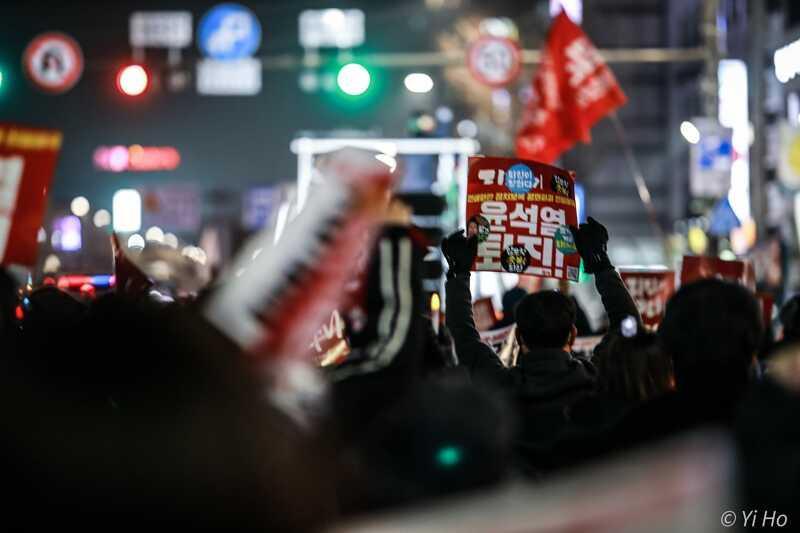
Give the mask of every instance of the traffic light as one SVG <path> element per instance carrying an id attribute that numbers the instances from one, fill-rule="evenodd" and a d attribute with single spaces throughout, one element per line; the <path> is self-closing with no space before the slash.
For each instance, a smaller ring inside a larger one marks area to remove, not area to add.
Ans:
<path id="1" fill-rule="evenodd" d="M 348 63 L 340 68 L 336 78 L 339 89 L 346 94 L 352 96 L 358 96 L 364 93 L 369 89 L 371 81 L 371 76 L 369 72 L 363 65 L 356 63 Z"/>
<path id="2" fill-rule="evenodd" d="M 124 67 L 120 69 L 117 75 L 116 82 L 118 90 L 124 94 L 130 96 L 137 96 L 142 94 L 148 89 L 150 82 L 149 75 L 145 68 L 141 65 L 133 64 Z"/>

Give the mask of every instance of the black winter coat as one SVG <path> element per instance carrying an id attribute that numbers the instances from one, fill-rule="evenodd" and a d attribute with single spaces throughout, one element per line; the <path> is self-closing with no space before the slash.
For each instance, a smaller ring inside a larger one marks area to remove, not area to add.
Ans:
<path id="1" fill-rule="evenodd" d="M 489 382 L 506 392 L 515 405 L 519 420 L 517 447 L 526 469 L 545 470 L 549 467 L 547 457 L 563 433 L 571 428 L 571 408 L 582 400 L 589 400 L 597 391 L 597 370 L 590 361 L 558 349 L 534 350 L 520 355 L 518 366 L 508 368 L 503 365 L 492 348 L 482 342 L 472 315 L 469 274 L 449 277 L 446 286 L 446 323 L 452 334 L 460 364 L 468 369 L 473 380 Z M 609 317 L 609 332 L 618 329 L 621 322 L 627 316 L 640 317 L 637 308 L 618 273 L 613 269 L 595 274 L 595 283 Z M 595 350 L 605 350 L 606 336 Z"/>

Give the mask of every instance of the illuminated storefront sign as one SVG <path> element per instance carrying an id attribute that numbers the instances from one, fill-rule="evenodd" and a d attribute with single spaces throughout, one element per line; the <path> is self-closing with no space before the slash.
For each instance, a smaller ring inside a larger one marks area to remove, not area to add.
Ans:
<path id="1" fill-rule="evenodd" d="M 128 146 L 101 146 L 96 149 L 93 156 L 94 164 L 97 169 L 114 172 L 133 171 L 154 171 L 175 170 L 179 165 L 181 160 L 180 153 L 173 147 L 153 147 L 137 145 Z"/>

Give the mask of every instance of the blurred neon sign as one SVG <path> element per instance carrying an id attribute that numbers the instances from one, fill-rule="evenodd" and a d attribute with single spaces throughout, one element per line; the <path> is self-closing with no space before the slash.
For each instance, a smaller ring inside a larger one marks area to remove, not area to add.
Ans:
<path id="1" fill-rule="evenodd" d="M 160 147 L 135 145 L 127 146 L 118 145 L 116 146 L 100 146 L 94 151 L 93 160 L 96 168 L 113 172 L 134 171 L 144 172 L 149 171 L 175 170 L 179 165 L 181 160 L 180 154 L 176 148 L 168 146 Z"/>

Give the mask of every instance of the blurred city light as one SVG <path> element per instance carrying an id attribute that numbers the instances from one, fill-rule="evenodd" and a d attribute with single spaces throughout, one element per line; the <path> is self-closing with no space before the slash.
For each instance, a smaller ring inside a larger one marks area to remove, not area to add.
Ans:
<path id="1" fill-rule="evenodd" d="M 456 128 L 457 134 L 461 137 L 471 138 L 475 138 L 478 133 L 478 129 L 477 125 L 474 121 L 467 119 L 457 122 Z"/>
<path id="2" fill-rule="evenodd" d="M 433 132 L 436 126 L 436 121 L 431 115 L 427 114 L 421 114 L 416 120 L 415 128 L 419 131 L 425 133 L 429 133 Z"/>
<path id="3" fill-rule="evenodd" d="M 435 112 L 435 116 L 438 121 L 442 123 L 449 123 L 453 120 L 454 116 L 452 111 L 449 107 L 443 106 L 439 106 Z"/>
<path id="4" fill-rule="evenodd" d="M 304 10 L 299 17 L 299 38 L 301 46 L 305 48 L 321 48 L 325 47 L 338 48 L 352 48 L 360 45 L 364 42 L 365 36 L 364 24 L 365 20 L 364 12 L 358 9 L 343 10 L 339 9 L 325 9 L 323 10 Z"/>
<path id="5" fill-rule="evenodd" d="M 61 262 L 57 255 L 53 254 L 49 254 L 44 260 L 42 269 L 44 273 L 54 273 L 60 270 L 61 266 Z"/>
<path id="6" fill-rule="evenodd" d="M 404 84 L 408 91 L 415 93 L 428 93 L 433 89 L 434 83 L 433 79 L 428 75 L 424 73 L 411 73 L 405 77 Z"/>
<path id="7" fill-rule="evenodd" d="M 163 244 L 173 249 L 177 249 L 179 243 L 178 239 L 176 235 L 172 233 L 164 233 Z"/>
<path id="8" fill-rule="evenodd" d="M 101 228 L 107 226 L 111 223 L 111 214 L 107 209 L 101 209 L 94 213 L 93 219 L 93 223 L 97 228 Z"/>
<path id="9" fill-rule="evenodd" d="M 40 243 L 46 242 L 47 238 L 47 234 L 46 230 L 42 227 L 40 227 L 37 233 L 37 242 Z"/>
<path id="10" fill-rule="evenodd" d="M 145 69 L 140 65 L 128 65 L 120 70 L 117 77 L 117 88 L 123 93 L 130 96 L 136 96 L 144 93 L 148 86 L 149 82 L 149 77 Z"/>
<path id="11" fill-rule="evenodd" d="M 114 195 L 112 201 L 113 227 L 115 231 L 122 232 L 134 232 L 139 230 L 141 226 L 141 217 L 142 205 L 140 193 L 133 189 L 120 189 Z"/>
<path id="12" fill-rule="evenodd" d="M 90 210 L 90 204 L 87 198 L 83 196 L 79 196 L 74 198 L 71 202 L 70 207 L 71 212 L 76 216 L 81 217 L 85 216 Z"/>
<path id="13" fill-rule="evenodd" d="M 680 132 L 686 141 L 692 144 L 697 144 L 700 140 L 700 133 L 698 129 L 692 122 L 688 121 L 683 121 L 680 126 Z"/>
<path id="14" fill-rule="evenodd" d="M 163 243 L 165 236 L 163 231 L 160 227 L 156 226 L 151 226 L 145 233 L 145 241 L 152 242 Z"/>
<path id="15" fill-rule="evenodd" d="M 355 63 L 350 63 L 343 66 L 339 71 L 337 77 L 337 83 L 340 89 L 345 93 L 352 96 L 357 96 L 366 92 L 370 85 L 371 79 L 369 71 L 362 65 Z"/>
<path id="16" fill-rule="evenodd" d="M 574 23 L 580 25 L 582 22 L 582 0 L 550 0 L 549 8 L 551 17 L 555 17 L 563 10 Z"/>
<path id="17" fill-rule="evenodd" d="M 140 234 L 136 233 L 128 237 L 127 246 L 129 248 L 136 248 L 143 249 L 145 246 L 145 240 Z"/>
<path id="18" fill-rule="evenodd" d="M 482 20 L 479 25 L 480 32 L 485 35 L 489 35 L 494 37 L 507 38 L 515 40 L 519 39 L 519 33 L 516 25 L 511 19 L 504 17 L 500 18 L 491 17 Z"/>
<path id="19" fill-rule="evenodd" d="M 124 146 L 100 146 L 93 152 L 93 161 L 95 168 L 114 172 L 133 171 L 138 171 L 142 172 L 149 171 L 174 170 L 180 165 L 181 157 L 177 149 L 171 146 L 143 146 L 135 144 L 128 147 Z"/>
<path id="20" fill-rule="evenodd" d="M 81 249 L 82 245 L 82 227 L 80 219 L 76 216 L 64 216 L 55 219 L 53 225 L 53 239 L 58 241 L 52 244 L 54 248 L 69 252 L 77 251 Z"/>
<path id="21" fill-rule="evenodd" d="M 795 41 L 775 51 L 773 57 L 775 75 L 780 82 L 785 83 L 795 77 L 800 71 L 800 39 Z"/>
<path id="22" fill-rule="evenodd" d="M 459 465 L 461 462 L 463 454 L 461 449 L 459 446 L 451 445 L 440 447 L 436 454 L 436 463 L 439 467 L 447 469 L 453 468 Z"/>

